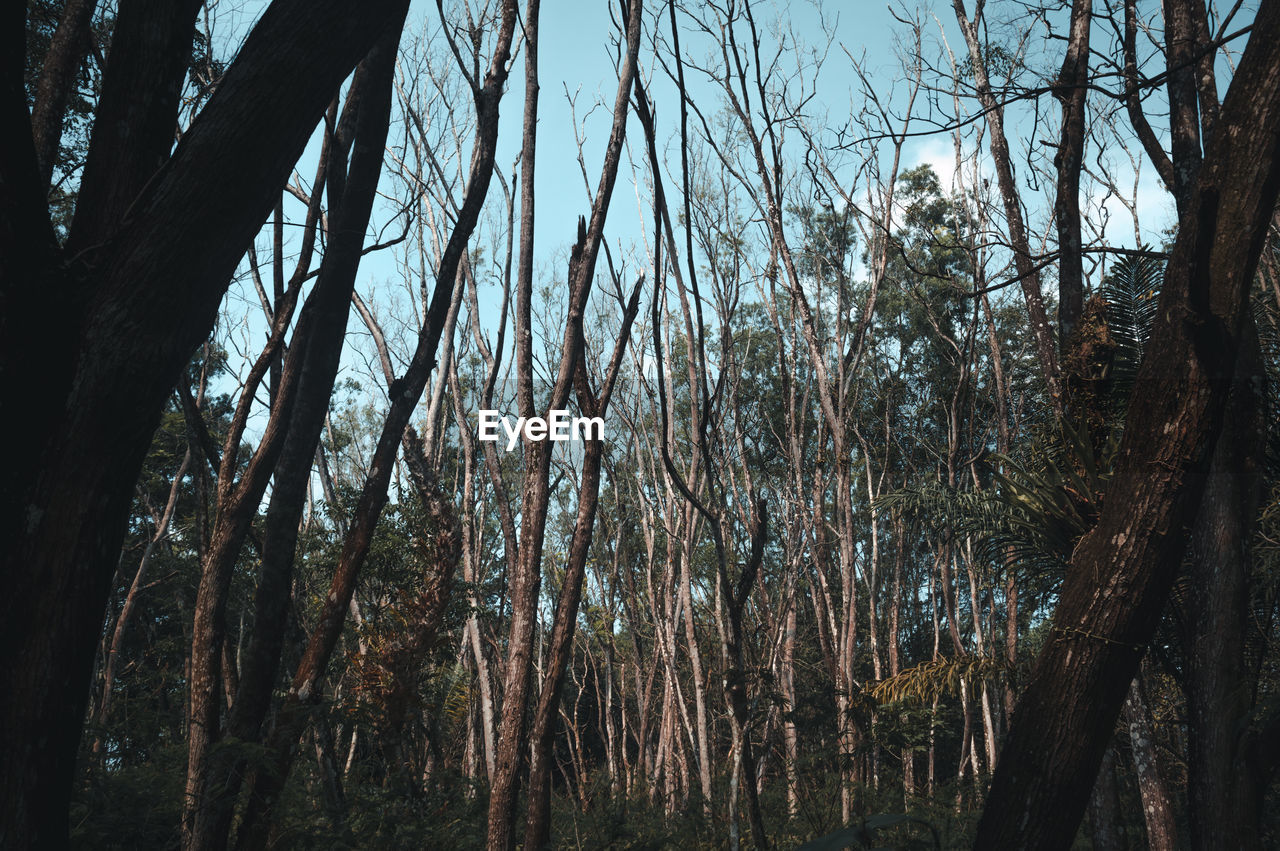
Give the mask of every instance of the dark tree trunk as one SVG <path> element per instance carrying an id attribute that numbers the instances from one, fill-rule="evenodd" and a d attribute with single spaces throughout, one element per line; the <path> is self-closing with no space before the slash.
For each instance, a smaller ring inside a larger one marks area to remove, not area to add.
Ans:
<path id="1" fill-rule="evenodd" d="M 305 727 L 309 708 L 322 696 L 325 671 L 340 636 L 361 568 L 368 553 L 380 514 L 388 499 L 387 489 L 395 466 L 395 460 L 412 413 L 422 395 L 431 372 L 459 276 L 458 269 L 467 244 L 477 224 L 492 176 L 498 129 L 498 110 L 505 83 L 517 12 L 514 0 L 504 0 L 495 50 L 483 80 L 472 92 L 477 112 L 477 123 L 466 193 L 436 273 L 436 285 L 413 354 L 403 376 L 391 388 L 391 404 L 375 448 L 367 476 L 347 530 L 329 590 L 269 739 L 271 767 L 255 773 L 237 841 L 237 848 L 261 848 L 267 846 L 274 808 L 289 774 Z"/>
<path id="2" fill-rule="evenodd" d="M 524 847 L 531 850 L 547 847 L 550 840 L 550 808 L 552 747 L 566 666 L 571 655 L 586 564 L 589 556 L 599 492 L 604 446 L 600 440 L 589 440 L 585 450 L 578 496 L 579 502 L 566 571 L 554 619 L 550 645 L 530 735 L 528 806 Z M 570 272 L 571 317 L 572 348 L 565 351 L 565 357 L 572 357 L 573 373 L 565 371 L 562 357 L 562 379 L 573 378 L 584 417 L 604 417 L 638 309 L 642 280 L 637 282 L 623 316 L 621 328 L 599 398 L 591 388 L 585 361 L 582 321 L 595 269 L 582 259 Z M 641 25 L 641 2 L 635 0 L 629 9 L 626 24 L 628 49 L 625 67 L 621 71 L 611 136 L 584 246 L 581 242 L 582 257 L 595 258 L 603 235 L 603 229 L 620 162 L 632 82 L 635 75 Z"/>
<path id="3" fill-rule="evenodd" d="M 1012 166 L 1012 157 L 1004 129 L 1003 105 L 997 98 L 990 83 L 982 46 L 978 39 L 983 3 L 978 0 L 973 21 L 969 19 L 962 0 L 953 0 L 953 6 L 969 52 L 969 61 L 978 98 L 986 114 L 986 122 L 991 134 L 990 149 L 1004 210 L 1019 283 L 1028 312 L 1037 355 L 1055 410 L 1062 413 L 1064 401 L 1058 356 L 1042 295 L 1039 268 L 1033 261 L 1018 188 Z M 1081 58 L 1081 64 L 1087 65 L 1087 51 Z"/>
<path id="4" fill-rule="evenodd" d="M 1188 541 L 1187 531 L 1204 494 L 1209 451 L 1219 433 L 1238 350 L 1246 331 L 1248 295 L 1280 183 L 1280 3 L 1261 7 L 1190 200 L 1180 218 L 1179 234 L 1168 264 L 1152 346 L 1139 372 L 1116 465 L 1098 526 L 1080 541 L 1062 587 L 1049 638 L 1017 708 L 978 831 L 977 848 L 1065 848 L 1070 845 L 1138 661 L 1153 634 Z"/>
<path id="5" fill-rule="evenodd" d="M 1117 785 L 1115 775 L 1115 756 L 1113 748 L 1108 747 L 1104 755 L 1088 806 L 1090 833 L 1094 851 L 1123 851 L 1126 846 L 1123 839 Z"/>
<path id="6" fill-rule="evenodd" d="M 582 584 L 592 535 L 600 481 L 600 470 L 603 448 L 597 440 L 588 444 L 584 460 L 578 514 L 565 575 L 558 602 L 546 667 L 530 732 L 528 811 L 525 828 L 524 847 L 531 851 L 550 847 L 551 760 L 553 742 L 560 703 L 560 691 L 564 684 L 566 667 L 572 648 Z"/>
<path id="7" fill-rule="evenodd" d="M 1067 53 L 1055 85 L 1054 94 L 1062 105 L 1063 115 L 1059 145 L 1055 158 L 1058 178 L 1054 212 L 1058 237 L 1059 267 L 1058 342 L 1064 356 L 1068 355 L 1074 344 L 1072 337 L 1081 315 L 1083 304 L 1083 264 L 1079 189 L 1086 134 L 1085 113 L 1088 91 L 1090 33 L 1092 20 L 1092 0 L 1073 0 L 1070 18 Z"/>
<path id="8" fill-rule="evenodd" d="M 541 578 L 540 565 L 551 492 L 549 483 L 550 445 L 545 441 L 527 444 L 520 541 L 510 580 L 512 618 L 504 682 L 502 711 L 488 816 L 488 848 L 513 848 L 521 765 L 526 745 L 525 719 L 530 688 L 532 648 Z M 596 404 L 586 378 L 583 324 L 610 202 L 621 162 L 629 100 L 635 73 L 642 19 L 642 0 L 632 0 L 624 16 L 628 49 L 620 73 L 610 134 L 588 224 L 580 218 L 578 239 L 570 256 L 568 318 L 548 409 L 562 409 L 575 382 L 587 416 Z M 538 848 L 549 838 L 550 746 L 564 669 L 572 648 L 572 638 L 598 496 L 601 446 L 587 449 L 569 569 L 557 609 L 553 647 L 535 718 L 526 847 Z M 532 359 L 529 345 L 530 273 L 533 213 L 522 204 L 520 276 L 517 300 L 519 393 L 522 416 L 532 416 Z M 638 285 L 624 320 L 623 338 L 616 350 L 602 395 L 601 413 L 607 402 L 638 303 Z M 534 138 L 530 121 L 537 114 L 526 109 L 525 139 Z M 536 89 L 536 66 L 526 83 Z M 525 188 L 531 188 L 532 169 L 525 173 Z"/>
<path id="9" fill-rule="evenodd" d="M 1248 731 L 1252 706 L 1244 653 L 1250 601 L 1251 540 L 1261 494 L 1263 453 L 1265 442 L 1264 400 L 1260 398 L 1262 368 L 1257 339 L 1249 317 L 1222 430 L 1209 465 L 1208 480 L 1192 534 L 1187 630 L 1188 798 L 1192 849 L 1260 847 L 1256 777 L 1247 765 Z"/>
<path id="10" fill-rule="evenodd" d="M 229 735 L 241 741 L 256 741 L 277 680 L 291 591 L 294 555 L 316 449 L 338 369 L 360 257 L 381 170 L 390 109 L 399 27 L 381 41 L 357 70 L 350 97 L 327 156 L 330 239 L 313 293 L 306 306 L 280 382 L 290 388 L 276 395 L 272 418 L 281 432 L 278 458 L 270 468 L 272 490 L 265 520 L 253 629 L 238 693 L 227 726 Z M 227 753 L 206 766 L 207 750 L 217 739 L 216 712 L 209 714 L 202 753 L 192 748 L 192 762 L 201 773 L 194 788 L 189 783 L 188 848 L 225 847 L 242 770 Z M 250 516 L 256 515 L 261 493 L 248 506 Z M 223 612 L 219 613 L 215 632 L 221 642 Z M 205 658 L 215 658 L 220 648 L 203 648 Z M 346 168 L 345 153 L 351 151 L 350 169 Z M 232 560 L 241 543 L 232 542 Z M 193 666 L 199 655 L 193 648 Z"/>
<path id="11" fill-rule="evenodd" d="M 64 7 L 63 16 L 49 46 L 37 84 L 31 119 L 35 147 L 41 182 L 48 185 L 59 151 L 65 110 L 89 45 L 92 20 L 98 0 L 69 0 Z M 169 4 L 176 7 L 181 4 Z"/>
<path id="12" fill-rule="evenodd" d="M 170 158 L 176 137 L 180 93 L 191 54 L 195 19 L 202 4 L 199 0 L 129 0 L 120 4 L 83 176 L 78 193 L 68 249 L 72 253 L 91 248 L 116 233 L 126 213 L 142 189 Z"/>
<path id="13" fill-rule="evenodd" d="M 265 11 L 211 100 L 168 160 L 176 123 L 176 94 L 191 42 L 190 22 L 199 2 L 162 3 L 154 16 L 128 27 L 129 17 L 149 6 L 140 0 L 122 4 L 90 155 L 65 257 L 53 241 L 22 90 L 22 14 L 17 3 L 6 5 L 0 112 L 9 128 L 0 149 L 0 228 L 0 397 L 19 446 L 0 505 L 1 539 L 8 541 L 0 570 L 9 585 L 0 613 L 0 640 L 24 662 L 0 672 L 0 753 L 0 845 L 16 848 L 66 844 L 69 797 L 93 658 L 135 481 L 164 404 L 194 348 L 207 337 L 236 263 L 273 202 L 332 93 L 394 16 L 403 13 L 407 0 L 372 0 L 357 7 L 337 0 L 277 0 Z M 146 35 L 163 21 L 170 22 L 158 51 Z"/>
<path id="14" fill-rule="evenodd" d="M 579 489 L 579 505 L 564 578 L 557 606 L 549 650 L 530 735 L 530 761 L 527 817 L 524 847 L 531 851 L 549 846 L 550 837 L 551 755 L 566 667 L 571 655 L 586 564 L 588 560 L 599 494 L 604 447 L 602 440 L 587 440 Z M 582 411 L 585 416 L 601 417 L 605 415 L 615 379 L 630 337 L 631 328 L 638 310 L 642 279 L 637 282 L 626 310 L 601 397 L 597 400 L 589 387 L 584 358 L 579 350 L 577 384 Z"/>

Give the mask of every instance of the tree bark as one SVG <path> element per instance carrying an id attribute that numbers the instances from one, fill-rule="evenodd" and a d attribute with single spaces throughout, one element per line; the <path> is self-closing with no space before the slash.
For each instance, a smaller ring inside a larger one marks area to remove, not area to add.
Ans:
<path id="1" fill-rule="evenodd" d="M 476 133 L 465 196 L 436 273 L 436 284 L 413 354 L 403 376 L 392 389 L 391 407 L 387 414 L 327 594 L 268 743 L 273 764 L 270 770 L 257 772 L 236 843 L 239 848 L 262 848 L 267 844 L 273 811 L 291 768 L 306 721 L 308 708 L 322 696 L 322 680 L 342 629 L 358 576 L 371 545 L 374 530 L 388 498 L 387 490 L 401 442 L 412 413 L 425 389 L 447 318 L 465 247 L 477 224 L 492 176 L 498 129 L 499 106 L 507 75 L 517 10 L 514 0 L 504 0 L 493 54 L 483 80 L 472 89 L 477 112 Z"/>
<path id="2" fill-rule="evenodd" d="M 88 51 L 92 20 L 98 0 L 69 0 L 64 7 L 63 15 L 50 43 L 36 87 L 36 94 L 31 114 L 33 137 L 41 182 L 47 187 L 58 155 L 66 106 L 75 87 L 79 69 Z"/>
<path id="3" fill-rule="evenodd" d="M 1058 178 L 1054 212 L 1058 236 L 1059 266 L 1058 341 L 1064 356 L 1074 344 L 1072 337 L 1083 307 L 1083 264 L 1079 191 L 1086 133 L 1085 114 L 1088 93 L 1089 53 L 1092 7 L 1092 0 L 1074 0 L 1070 14 L 1067 53 L 1055 84 L 1054 93 L 1062 105 L 1063 115 L 1058 150 L 1055 156 Z"/>
<path id="4" fill-rule="evenodd" d="M 1116 779 L 1114 749 L 1109 747 L 1103 757 L 1101 765 L 1090 799 L 1088 808 L 1093 851 L 1122 851 L 1126 846 L 1121 835 L 1120 812 Z"/>
<path id="5" fill-rule="evenodd" d="M 1143 678 L 1140 674 L 1130 685 L 1125 702 L 1125 712 L 1150 851 L 1175 851 L 1178 847 L 1176 822 L 1171 799 L 1160 769 L 1153 740 L 1153 726 L 1150 711 L 1143 696 L 1142 682 Z M 1236 847 L 1229 843 L 1222 843 L 1215 847 Z"/>
<path id="6" fill-rule="evenodd" d="M 585 570 L 589 554 L 599 494 L 604 447 L 602 440 L 589 440 L 586 445 L 578 494 L 579 504 L 564 577 L 554 619 L 549 651 L 530 736 L 528 808 L 524 847 L 533 851 L 547 846 L 550 840 L 550 760 L 555 729 L 554 720 L 559 709 L 560 693 L 572 649 Z M 602 396 L 597 400 L 589 388 L 583 353 L 579 351 L 578 368 L 579 398 L 584 416 L 604 418 L 617 372 L 630 337 L 630 331 L 638 310 L 641 280 L 635 287 L 625 313 Z M 639 8 L 630 10 L 637 24 L 633 31 L 638 48 Z"/>
<path id="7" fill-rule="evenodd" d="M 202 0 L 130 0 L 120 3 L 98 106 L 67 248 L 73 253 L 92 248 L 121 229 L 127 211 L 146 185 L 170 158 L 176 136 L 180 94 L 191 54 L 194 26 Z"/>
<path id="8" fill-rule="evenodd" d="M 1190 579 L 1192 591 L 1188 596 L 1187 639 L 1188 806 L 1192 849 L 1261 847 L 1257 778 L 1249 765 L 1251 694 L 1244 653 L 1250 619 L 1251 542 L 1260 502 L 1266 437 L 1265 402 L 1260 396 L 1264 374 L 1252 317 L 1248 317 L 1223 426 L 1209 463 L 1208 479 L 1192 533 L 1190 552 Z"/>
<path id="9" fill-rule="evenodd" d="M 1248 311 L 1248 294 L 1280 184 L 1280 3 L 1261 7 L 1247 47 L 1228 95 L 1168 264 L 1152 346 L 1139 372 L 1114 473 L 1099 523 L 1076 547 L 1053 620 L 1052 633 L 1019 704 L 978 831 L 977 848 L 1065 848 L 1070 844 L 1141 653 L 1154 632 L 1188 538 L 1187 531 L 1205 489 L 1208 452 L 1221 429 L 1223 414 Z"/>
<path id="10" fill-rule="evenodd" d="M 307 332 L 293 344 L 280 382 L 297 388 L 278 393 L 272 419 L 282 419 L 279 455 L 271 470 L 272 490 L 266 513 L 253 630 L 236 699 L 227 722 L 227 734 L 240 741 L 256 741 L 276 683 L 286 627 L 295 551 L 317 445 L 338 369 L 360 257 L 381 171 L 390 111 L 398 29 L 378 44 L 357 70 L 348 102 L 327 157 L 329 241 L 315 287 L 298 325 Z M 209 729 L 192 739 L 188 784 L 187 849 L 225 847 L 244 766 L 226 754 L 209 764 L 207 751 L 220 738 L 215 715 L 205 717 Z M 193 648 L 193 667 L 222 648 Z M 257 499 L 248 508 L 256 515 Z"/>
<path id="11" fill-rule="evenodd" d="M 1019 283 L 1030 318 L 1032 334 L 1039 363 L 1055 409 L 1060 415 L 1065 402 L 1057 353 L 1043 300 L 1039 272 L 1033 262 L 1018 189 L 1012 167 L 1011 155 L 1004 129 L 1003 104 L 997 101 L 990 82 L 978 34 L 983 3 L 979 0 L 973 21 L 968 17 L 963 0 L 953 0 L 953 7 L 968 48 L 975 86 L 991 137 L 990 148 L 1004 210 Z M 1082 3 L 1078 0 L 1073 6 L 1072 19 L 1076 18 L 1075 7 Z M 1080 61 L 1087 65 L 1087 50 Z"/>
<path id="12" fill-rule="evenodd" d="M 525 740 L 525 722 L 530 676 L 530 650 L 540 585 L 540 563 L 551 490 L 549 486 L 550 447 L 546 441 L 527 443 L 520 546 L 510 579 L 512 616 L 494 780 L 492 785 L 488 821 L 488 846 L 493 849 L 514 847 L 514 819 Z M 588 385 L 583 340 L 583 322 L 609 206 L 621 160 L 630 95 L 635 74 L 643 11 L 640 0 L 632 0 L 625 16 L 627 50 L 620 72 L 610 135 L 588 225 L 580 219 L 578 240 L 570 256 L 568 318 L 548 409 L 562 409 L 575 382 L 585 415 L 602 417 L 638 305 L 639 287 L 635 290 L 623 321 L 622 337 L 616 347 L 598 409 Z M 586 451 L 569 562 L 553 626 L 552 643 L 531 736 L 529 804 L 524 847 L 542 848 L 549 839 L 551 741 L 565 666 L 570 652 L 598 495 L 602 446 L 592 443 Z M 517 355 L 522 415 L 531 415 L 533 365 L 529 346 L 530 268 L 533 216 L 522 202 L 519 298 L 517 308 L 519 335 Z M 536 87 L 536 65 L 532 64 L 527 86 Z M 525 170 L 525 189 L 531 192 L 533 173 Z M 526 139 L 533 138 L 532 129 L 526 124 Z"/>

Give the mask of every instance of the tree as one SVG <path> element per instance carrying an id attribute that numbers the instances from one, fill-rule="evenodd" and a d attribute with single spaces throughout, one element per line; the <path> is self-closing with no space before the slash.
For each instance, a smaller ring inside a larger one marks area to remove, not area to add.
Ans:
<path id="1" fill-rule="evenodd" d="M 1249 331 L 1248 294 L 1280 186 L 1280 94 L 1280 5 L 1269 3 L 1260 8 L 1245 52 L 1200 158 L 1198 128 L 1180 115 L 1195 115 L 1196 90 L 1184 91 L 1197 40 L 1175 27 L 1198 21 L 1194 4 L 1171 3 L 1169 99 L 1174 105 L 1174 170 L 1194 177 L 1179 193 L 1179 233 L 1169 260 L 1154 337 L 1159 343 L 1144 360 L 1126 421 L 1118 465 L 1106 493 L 1102 517 L 1076 548 L 1054 617 L 1052 636 L 1019 703 L 992 785 L 977 840 L 978 847 L 1067 847 L 1083 812 L 1090 788 L 1144 647 L 1154 631 L 1188 540 L 1187 531 L 1206 492 L 1205 467 L 1222 427 L 1229 392 Z"/>
<path id="2" fill-rule="evenodd" d="M 595 520 L 603 450 L 602 439 L 587 441 L 579 487 L 579 503 L 566 571 L 554 617 L 548 657 L 529 734 L 525 732 L 545 533 L 551 498 L 550 465 L 553 445 L 545 441 L 526 442 L 519 548 L 509 570 L 512 610 L 512 623 L 503 678 L 503 701 L 489 811 L 488 842 L 490 849 L 514 848 L 514 817 L 527 741 L 529 753 L 529 799 L 524 846 L 542 849 L 550 839 L 550 745 L 578 615 L 581 587 Z M 545 411 L 564 409 L 574 389 L 585 416 L 604 417 L 637 311 L 641 278 L 625 305 L 621 332 L 600 390 L 591 389 L 586 361 L 583 326 L 610 203 L 618 176 L 632 87 L 636 77 L 643 5 L 634 0 L 622 9 L 625 41 L 609 139 L 588 222 L 581 217 L 569 263 L 567 321 Z M 523 417 L 534 417 L 539 409 L 534 393 L 530 319 L 532 307 L 533 193 L 537 106 L 537 53 L 527 53 L 526 100 L 520 252 L 516 306 L 516 357 L 518 406 Z M 529 13 L 536 52 L 538 2 L 532 0 Z"/>
<path id="3" fill-rule="evenodd" d="M 0 839 L 16 847 L 65 844 L 68 800 L 93 655 L 133 485 L 163 405 L 194 348 L 207 337 L 232 271 L 340 82 L 407 5 L 403 0 L 367 4 L 274 2 L 264 13 L 207 105 L 176 148 L 172 139 L 198 2 L 122 1 L 72 227 L 60 245 L 51 224 L 23 86 L 25 3 L 6 6 L 0 112 L 8 129 L 0 145 L 0 324 L 0 385 L 21 452 L 10 468 L 2 509 L 6 548 L 3 572 L 10 589 L 3 609 L 3 639 L 25 663 L 6 668 L 0 687 L 7 696 L 3 712 Z"/>

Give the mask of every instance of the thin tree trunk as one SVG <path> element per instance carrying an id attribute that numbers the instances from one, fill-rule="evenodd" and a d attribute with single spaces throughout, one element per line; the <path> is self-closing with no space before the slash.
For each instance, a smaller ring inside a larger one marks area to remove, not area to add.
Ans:
<path id="1" fill-rule="evenodd" d="M 310 494 L 311 472 L 339 365 L 357 271 L 380 174 L 389 118 L 395 47 L 385 39 L 357 69 L 348 103 L 337 125 L 327 168 L 331 234 L 315 288 L 298 324 L 308 332 L 294 344 L 282 372 L 282 386 L 297 386 L 276 396 L 285 405 L 272 413 L 287 423 L 272 474 L 272 490 L 265 519 L 260 574 L 255 604 L 254 628 L 238 693 L 227 723 L 227 733 L 239 741 L 257 741 L 276 684 L 285 635 L 300 517 Z M 225 847 L 244 766 L 228 755 L 209 762 L 208 750 L 218 739 L 206 729 L 199 740 L 205 753 L 192 746 L 189 771 L 206 775 L 187 778 L 190 834 L 185 843 L 190 850 Z M 193 645 L 193 656 L 202 671 L 206 664 Z M 350 150 L 350 167 L 345 161 Z"/>
<path id="2" fill-rule="evenodd" d="M 36 156 L 42 184 L 47 187 L 58 155 L 67 104 L 75 87 L 79 70 L 90 45 L 92 19 L 96 10 L 97 0 L 68 0 L 63 9 L 62 18 L 50 42 L 36 85 L 31 121 Z"/>
<path id="3" fill-rule="evenodd" d="M 477 113 L 477 127 L 466 194 L 437 270 L 436 285 L 413 354 L 402 378 L 391 389 L 392 399 L 338 561 L 330 587 L 268 744 L 274 764 L 270 771 L 258 771 L 237 841 L 238 847 L 259 848 L 266 844 L 271 816 L 290 769 L 304 724 L 307 705 L 321 697 L 321 681 L 342 629 L 360 569 L 371 547 L 373 533 L 388 496 L 388 487 L 408 421 L 425 388 L 448 315 L 461 258 L 478 220 L 492 175 L 498 125 L 498 106 L 505 83 L 516 15 L 514 0 L 505 0 L 493 55 L 482 83 L 473 90 Z"/>
<path id="4" fill-rule="evenodd" d="M 1109 747 L 1104 755 L 1097 779 L 1094 785 L 1089 804 L 1089 817 L 1094 851 L 1122 851 L 1126 846 L 1123 840 L 1119 815 L 1119 805 L 1115 771 L 1114 749 Z"/>
<path id="5" fill-rule="evenodd" d="M 103 676 L 102 694 L 96 714 L 96 722 L 100 728 L 106 723 L 114 693 L 114 680 L 124 636 L 144 583 L 151 556 L 156 545 L 167 537 L 181 485 L 192 456 L 188 448 L 174 476 L 165 508 L 152 536 L 148 541 L 114 627 Z M 98 753 L 100 749 L 100 739 L 95 739 L 93 753 Z"/>
<path id="6" fill-rule="evenodd" d="M 1174 851 L 1179 847 L 1173 803 L 1161 773 L 1153 740 L 1153 725 L 1150 712 L 1143 696 L 1141 674 L 1130 684 L 1124 711 L 1126 717 L 1143 814 L 1146 823 L 1149 851 Z"/>
<path id="7" fill-rule="evenodd" d="M 1003 107 L 994 94 L 988 75 L 984 49 L 978 38 L 983 3 L 979 0 L 974 19 L 969 19 L 963 0 L 952 0 L 956 17 L 968 48 L 973 79 L 991 137 L 990 144 L 991 156 L 995 169 L 1020 286 L 1029 315 L 1036 353 L 1055 409 L 1061 415 L 1064 401 L 1056 348 L 1044 303 L 1038 267 L 1034 264 L 1019 192 L 1012 167 L 1012 157 L 1004 129 Z"/>
<path id="8" fill-rule="evenodd" d="M 1059 258 L 1058 341 L 1064 355 L 1068 355 L 1075 343 L 1073 336 L 1081 315 L 1083 304 L 1083 263 L 1081 230 L 1080 177 L 1083 163 L 1086 133 L 1085 114 L 1088 91 L 1092 0 L 1073 0 L 1070 14 L 1066 55 L 1055 83 L 1054 94 L 1062 105 L 1063 117 L 1055 163 L 1057 167 L 1057 193 L 1054 206 L 1054 216 L 1057 229 Z"/>

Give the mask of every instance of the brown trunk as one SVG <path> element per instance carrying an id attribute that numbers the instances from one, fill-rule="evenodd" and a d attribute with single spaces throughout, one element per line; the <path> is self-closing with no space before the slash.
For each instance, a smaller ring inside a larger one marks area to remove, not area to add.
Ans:
<path id="1" fill-rule="evenodd" d="M 1179 234 L 1169 261 L 1152 346 L 1141 367 L 1128 413 L 1118 461 L 1098 526 L 1079 542 L 1061 590 L 1049 640 L 1019 703 L 978 832 L 978 848 L 1067 847 L 1081 818 L 1092 783 L 1143 649 L 1153 635 L 1187 541 L 1187 531 L 1204 494 L 1209 451 L 1218 435 L 1247 316 L 1248 294 L 1280 183 L 1280 6 L 1272 4 L 1260 8 L 1249 42 L 1224 104 L 1192 199 L 1180 219 Z"/>
<path id="2" fill-rule="evenodd" d="M 487 841 L 490 850 L 514 847 L 514 824 L 526 738 L 525 720 L 532 667 L 532 650 L 541 580 L 541 560 L 551 493 L 549 480 L 551 449 L 547 441 L 526 442 L 521 539 L 509 582 L 512 614 L 494 778 L 490 795 Z M 626 18 L 628 51 L 620 72 L 612 129 L 588 224 L 580 218 L 578 238 L 570 257 L 568 317 L 555 379 L 547 410 L 564 409 L 571 386 L 576 383 L 585 412 L 594 405 L 586 383 L 583 323 L 609 205 L 620 164 L 628 102 L 635 73 L 641 21 L 639 0 L 634 0 Z M 572 636 L 598 492 L 599 459 L 590 462 L 590 450 L 584 465 L 583 484 L 591 484 L 591 493 L 582 493 L 573 547 L 582 547 L 582 564 L 567 575 L 555 622 L 563 643 L 554 648 L 548 684 L 556 687 L 544 695 L 545 709 L 535 717 L 543 726 L 536 730 L 531 776 L 539 788 L 531 788 L 527 842 L 543 843 L 549 835 L 549 771 L 550 743 L 563 668 L 572 646 Z M 532 162 L 524 173 L 529 209 L 523 209 L 517 305 L 517 363 L 521 414 L 527 418 L 535 414 L 532 387 L 533 366 L 530 333 L 532 224 Z M 526 142 L 532 139 L 536 111 L 526 107 Z M 607 400 L 621 355 L 618 348 L 603 397 Z M 536 64 L 531 64 L 527 85 L 536 88 Z M 569 619 L 562 627 L 558 619 L 562 614 Z M 594 473 L 585 464 L 594 463 Z"/>
<path id="3" fill-rule="evenodd" d="M 66 106 L 75 86 L 80 66 L 88 51 L 92 20 L 98 0 L 69 0 L 64 7 L 62 18 L 51 40 L 37 83 L 31 118 L 34 143 L 41 181 L 47 187 L 58 155 Z"/>
<path id="4" fill-rule="evenodd" d="M 498 109 L 507 74 L 507 66 L 517 14 L 514 0 L 505 0 L 494 52 L 482 83 L 473 90 L 478 118 L 466 193 L 437 271 L 436 283 L 414 352 L 404 374 L 391 388 L 391 406 L 384 421 L 326 598 L 295 674 L 268 745 L 274 765 L 256 775 L 237 841 L 237 847 L 260 848 L 267 844 L 272 813 L 293 763 L 309 706 L 321 698 L 323 676 L 340 635 L 361 567 L 368 553 L 380 514 L 388 499 L 387 490 L 408 421 L 425 388 L 447 318 L 464 249 L 474 230 L 492 177 L 498 126 Z"/>
<path id="5" fill-rule="evenodd" d="M 555 729 L 554 720 L 558 712 L 566 665 L 570 661 L 585 570 L 589 556 L 598 499 L 604 450 L 603 440 L 587 440 L 578 492 L 579 505 L 555 616 L 548 655 L 530 735 L 528 806 L 524 847 L 532 851 L 546 847 L 550 840 L 550 762 Z M 589 388 L 583 352 L 579 351 L 577 381 L 580 406 L 584 416 L 604 418 L 621 361 L 629 340 L 631 327 L 638 311 L 641 279 L 634 289 L 626 310 L 601 398 L 597 400 Z M 639 8 L 630 10 L 636 23 L 633 44 L 638 44 Z M 588 277 L 592 270 L 583 270 Z"/>
<path id="6" fill-rule="evenodd" d="M 1114 749 L 1109 747 L 1104 754 L 1097 778 L 1089 802 L 1088 811 L 1091 837 L 1094 851 L 1123 851 L 1126 847 L 1122 834 L 1122 827 L 1119 820 L 1119 803 L 1115 771 Z"/>
<path id="7" fill-rule="evenodd" d="M 550 457 L 545 443 L 526 443 L 521 510 L 523 523 L 517 548 L 507 556 L 507 590 L 512 614 L 509 628 L 507 653 L 502 676 L 502 703 L 499 717 L 487 823 L 487 847 L 492 851 L 503 851 L 514 846 L 514 823 L 521 767 L 524 756 L 526 711 L 532 658 L 532 646 L 541 576 L 540 567 Z M 517 401 L 521 417 L 534 416 L 531 311 L 535 215 L 534 198 L 539 80 L 538 76 L 537 31 L 540 8 L 539 0 L 529 0 L 526 17 L 531 37 L 525 57 L 525 100 L 522 127 L 520 233 L 517 273 L 514 346 L 517 363 Z M 514 528 L 508 536 L 508 546 L 514 543 Z M 581 241 L 574 250 L 581 251 Z"/>
<path id="8" fill-rule="evenodd" d="M 1083 264 L 1079 191 L 1086 131 L 1085 112 L 1088 92 L 1089 50 L 1092 10 L 1092 0 L 1073 0 L 1070 17 L 1067 52 L 1054 87 L 1054 95 L 1062 105 L 1063 115 L 1058 149 L 1054 159 L 1057 169 L 1057 192 L 1054 208 L 1058 237 L 1059 265 L 1058 341 L 1064 355 L 1068 354 L 1074 344 L 1072 337 L 1083 307 Z"/>
<path id="9" fill-rule="evenodd" d="M 1179 848 L 1173 804 L 1160 770 L 1153 738 L 1153 724 L 1149 709 L 1143 696 L 1142 683 L 1143 678 L 1140 674 L 1130 685 L 1124 709 L 1127 722 L 1150 851 L 1174 851 Z M 1232 844 L 1223 843 L 1215 847 L 1236 847 Z"/>
<path id="10" fill-rule="evenodd" d="M 276 684 L 292 583 L 294 554 L 317 445 L 337 373 L 360 256 L 378 182 L 388 121 L 397 32 L 378 44 L 358 69 L 327 157 L 330 239 L 313 293 L 308 300 L 283 369 L 264 445 L 271 439 L 280 442 L 275 464 L 264 465 L 252 497 L 240 500 L 239 510 L 253 517 L 269 473 L 273 486 L 265 520 L 252 636 L 239 689 L 226 727 L 229 735 L 240 741 L 256 741 Z M 197 615 L 193 652 L 192 713 L 206 728 L 191 736 L 185 846 L 190 849 L 225 846 L 244 768 L 227 754 L 209 763 L 209 749 L 219 740 L 218 713 L 197 699 L 199 678 L 217 674 L 212 663 L 221 653 L 226 588 L 241 542 L 233 537 L 221 545 L 226 559 L 215 568 L 224 572 L 218 589 L 202 580 Z M 206 600 L 206 589 L 219 596 Z"/>
<path id="11" fill-rule="evenodd" d="M 1019 283 L 1030 318 L 1032 335 L 1041 369 L 1055 410 L 1061 413 L 1064 401 L 1056 348 L 1043 300 L 1039 268 L 1033 261 L 1019 192 L 1012 167 L 1011 154 L 1004 130 L 1003 106 L 996 98 L 989 80 L 983 49 L 978 37 L 983 3 L 979 0 L 974 20 L 969 20 L 962 0 L 953 0 L 954 10 L 968 49 L 973 79 L 991 137 L 990 148 L 1004 210 Z"/>

